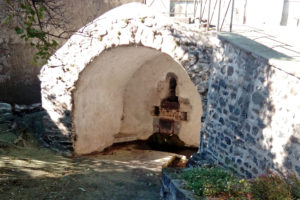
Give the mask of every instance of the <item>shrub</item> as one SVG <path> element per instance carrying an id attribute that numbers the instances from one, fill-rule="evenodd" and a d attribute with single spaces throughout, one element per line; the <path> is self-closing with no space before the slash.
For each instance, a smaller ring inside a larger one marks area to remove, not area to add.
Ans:
<path id="1" fill-rule="evenodd" d="M 275 174 L 269 174 L 265 175 L 262 175 L 258 177 L 251 182 L 250 190 L 252 198 L 256 200 L 292 200 L 292 196 L 290 190 L 290 188 L 286 182 L 282 178 Z"/>
<path id="2" fill-rule="evenodd" d="M 241 197 L 238 199 L 243 199 L 242 197 L 247 197 L 248 191 L 248 181 L 244 180 L 240 180 L 232 174 L 225 171 L 221 168 L 217 167 L 211 168 L 195 168 L 191 170 L 188 170 L 182 173 L 182 177 L 187 183 L 187 187 L 194 191 L 195 194 L 206 197 L 226 197 L 226 198 Z"/>
<path id="3" fill-rule="evenodd" d="M 226 199 L 231 200 L 235 199 L 242 200 L 246 199 L 261 200 L 300 200 L 300 181 L 296 175 L 292 174 L 285 177 L 282 177 L 276 174 L 269 172 L 256 178 L 251 180 L 247 180 L 243 179 L 239 180 L 236 176 L 230 173 L 219 167 L 214 167 L 210 168 L 193 168 L 193 169 L 184 171 L 181 176 L 187 183 L 187 187 L 193 191 L 196 194 L 202 197 L 219 197 L 222 199 Z"/>
<path id="4" fill-rule="evenodd" d="M 288 185 L 289 185 L 292 197 L 294 198 L 292 199 L 300 200 L 300 180 L 298 179 L 297 178 L 295 174 L 291 174 L 293 175 L 288 175 L 286 179 Z"/>

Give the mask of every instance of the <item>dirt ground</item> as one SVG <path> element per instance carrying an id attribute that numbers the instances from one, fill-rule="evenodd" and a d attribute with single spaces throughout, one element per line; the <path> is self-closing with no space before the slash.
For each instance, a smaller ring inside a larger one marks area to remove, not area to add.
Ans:
<path id="1" fill-rule="evenodd" d="M 68 158 L 61 155 L 39 145 L 25 145 L 21 147 L 0 142 L 0 200 L 16 200 L 20 199 L 25 200 L 42 200 L 67 199 L 74 200 L 78 199 L 83 200 L 95 199 L 100 200 L 156 200 L 160 199 L 160 173 L 162 166 L 166 164 L 177 154 L 166 152 L 150 150 L 146 148 L 140 148 L 140 145 L 134 144 L 123 145 L 112 148 L 104 153 L 100 154 L 81 157 Z"/>

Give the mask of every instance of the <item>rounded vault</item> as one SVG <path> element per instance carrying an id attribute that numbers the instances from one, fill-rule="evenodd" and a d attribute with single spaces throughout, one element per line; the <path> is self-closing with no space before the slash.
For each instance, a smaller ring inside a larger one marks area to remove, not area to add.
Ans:
<path id="1" fill-rule="evenodd" d="M 148 139 L 154 133 L 175 135 L 188 146 L 198 147 L 200 140 L 202 105 L 199 93 L 206 88 L 198 82 L 196 87 L 191 78 L 190 70 L 197 61 L 197 54 L 201 54 L 199 48 L 203 48 L 203 39 L 199 45 L 199 33 L 188 31 L 182 26 L 154 12 L 144 5 L 136 3 L 131 3 L 112 10 L 96 19 L 79 30 L 51 57 L 46 65 L 42 68 L 40 76 L 42 89 L 42 104 L 48 114 L 44 119 L 44 129 L 43 140 L 55 148 L 74 151 L 78 155 L 101 151 L 114 143 Z"/>

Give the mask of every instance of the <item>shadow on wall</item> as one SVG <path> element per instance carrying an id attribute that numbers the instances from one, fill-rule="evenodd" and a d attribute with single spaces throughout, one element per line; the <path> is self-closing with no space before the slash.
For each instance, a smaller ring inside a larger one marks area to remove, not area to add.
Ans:
<path id="1" fill-rule="evenodd" d="M 49 115 L 45 112 L 45 114 L 42 119 L 42 123 L 38 125 L 40 126 L 39 127 L 35 127 L 36 129 L 35 133 L 40 139 L 45 146 L 50 148 L 55 151 L 63 153 L 63 154 L 68 156 L 73 154 L 74 149 L 73 148 L 73 139 L 76 140 L 76 138 L 72 138 L 72 136 L 71 132 L 63 133 L 59 128 L 51 119 Z M 69 127 L 68 131 L 69 130 L 71 130 L 70 111 L 66 110 L 65 109 L 63 117 L 59 118 L 59 123 L 63 124 L 65 127 Z"/>
<path id="2" fill-rule="evenodd" d="M 18 80 L 22 80 L 12 76 L 9 80 L 2 83 L 0 83 L 0 89 L 1 93 L 0 97 L 0 101 L 9 103 L 10 104 L 23 104 L 27 105 L 42 101 L 41 100 L 40 87 L 40 82 L 37 77 L 35 80 L 34 80 L 28 83 L 24 83 L 24 81 L 15 81 Z"/>
<path id="3" fill-rule="evenodd" d="M 40 88 L 40 82 L 37 76 L 39 72 L 39 67 L 30 65 L 32 57 L 32 53 L 34 50 L 30 45 L 20 44 L 7 44 L 0 39 L 0 101 L 6 102 L 12 104 L 31 104 L 36 103 L 41 101 Z M 14 59 L 11 55 L 15 55 Z"/>
<path id="4" fill-rule="evenodd" d="M 185 69 L 198 91 L 201 97 L 202 105 L 202 112 L 201 123 L 204 123 L 207 113 L 207 97 L 209 81 L 210 75 L 213 68 L 212 64 L 213 58 L 213 48 L 208 40 L 208 38 L 205 34 L 201 35 L 194 36 L 196 35 L 190 35 L 185 32 L 180 30 L 170 29 L 172 35 L 176 40 L 178 45 L 188 53 L 188 60 L 181 60 L 180 63 Z M 200 42 L 201 40 L 202 45 L 199 45 L 195 40 L 195 36 Z M 192 48 L 194 50 L 188 50 Z"/>
<path id="5" fill-rule="evenodd" d="M 204 152 L 210 157 L 227 166 L 231 166 L 233 170 L 244 176 L 251 178 L 260 174 L 264 174 L 268 169 L 277 171 L 281 173 L 295 172 L 300 176 L 299 149 L 299 125 L 299 117 L 295 114 L 300 107 L 298 99 L 299 99 L 299 78 L 291 75 L 275 67 L 268 64 L 268 60 L 262 56 L 258 56 L 255 48 L 257 44 L 254 42 L 250 45 L 251 51 L 246 49 L 247 45 L 240 40 L 241 43 L 233 42 L 230 39 L 222 38 L 223 42 L 222 48 L 215 52 L 215 70 L 211 73 L 208 97 L 208 112 L 204 127 L 203 144 Z M 269 52 L 264 52 L 271 58 L 289 60 L 289 57 L 278 53 L 264 47 Z M 262 50 L 261 44 L 258 50 Z"/>

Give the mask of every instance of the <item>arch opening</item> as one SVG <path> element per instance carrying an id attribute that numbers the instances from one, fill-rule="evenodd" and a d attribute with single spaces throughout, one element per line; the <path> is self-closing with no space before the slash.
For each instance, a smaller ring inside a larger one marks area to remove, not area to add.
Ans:
<path id="1" fill-rule="evenodd" d="M 200 95 L 184 69 L 168 55 L 156 50 L 150 48 L 139 46 L 120 46 L 105 51 L 101 54 L 81 72 L 80 76 L 76 84 L 76 89 L 73 94 L 74 100 L 74 106 L 73 123 L 76 136 L 76 141 L 74 141 L 74 149 L 76 154 L 86 154 L 98 151 L 101 151 L 115 143 L 126 142 L 138 140 L 145 140 L 155 133 L 170 135 L 175 135 L 185 146 L 198 147 L 200 139 L 200 133 L 202 109 Z"/>

